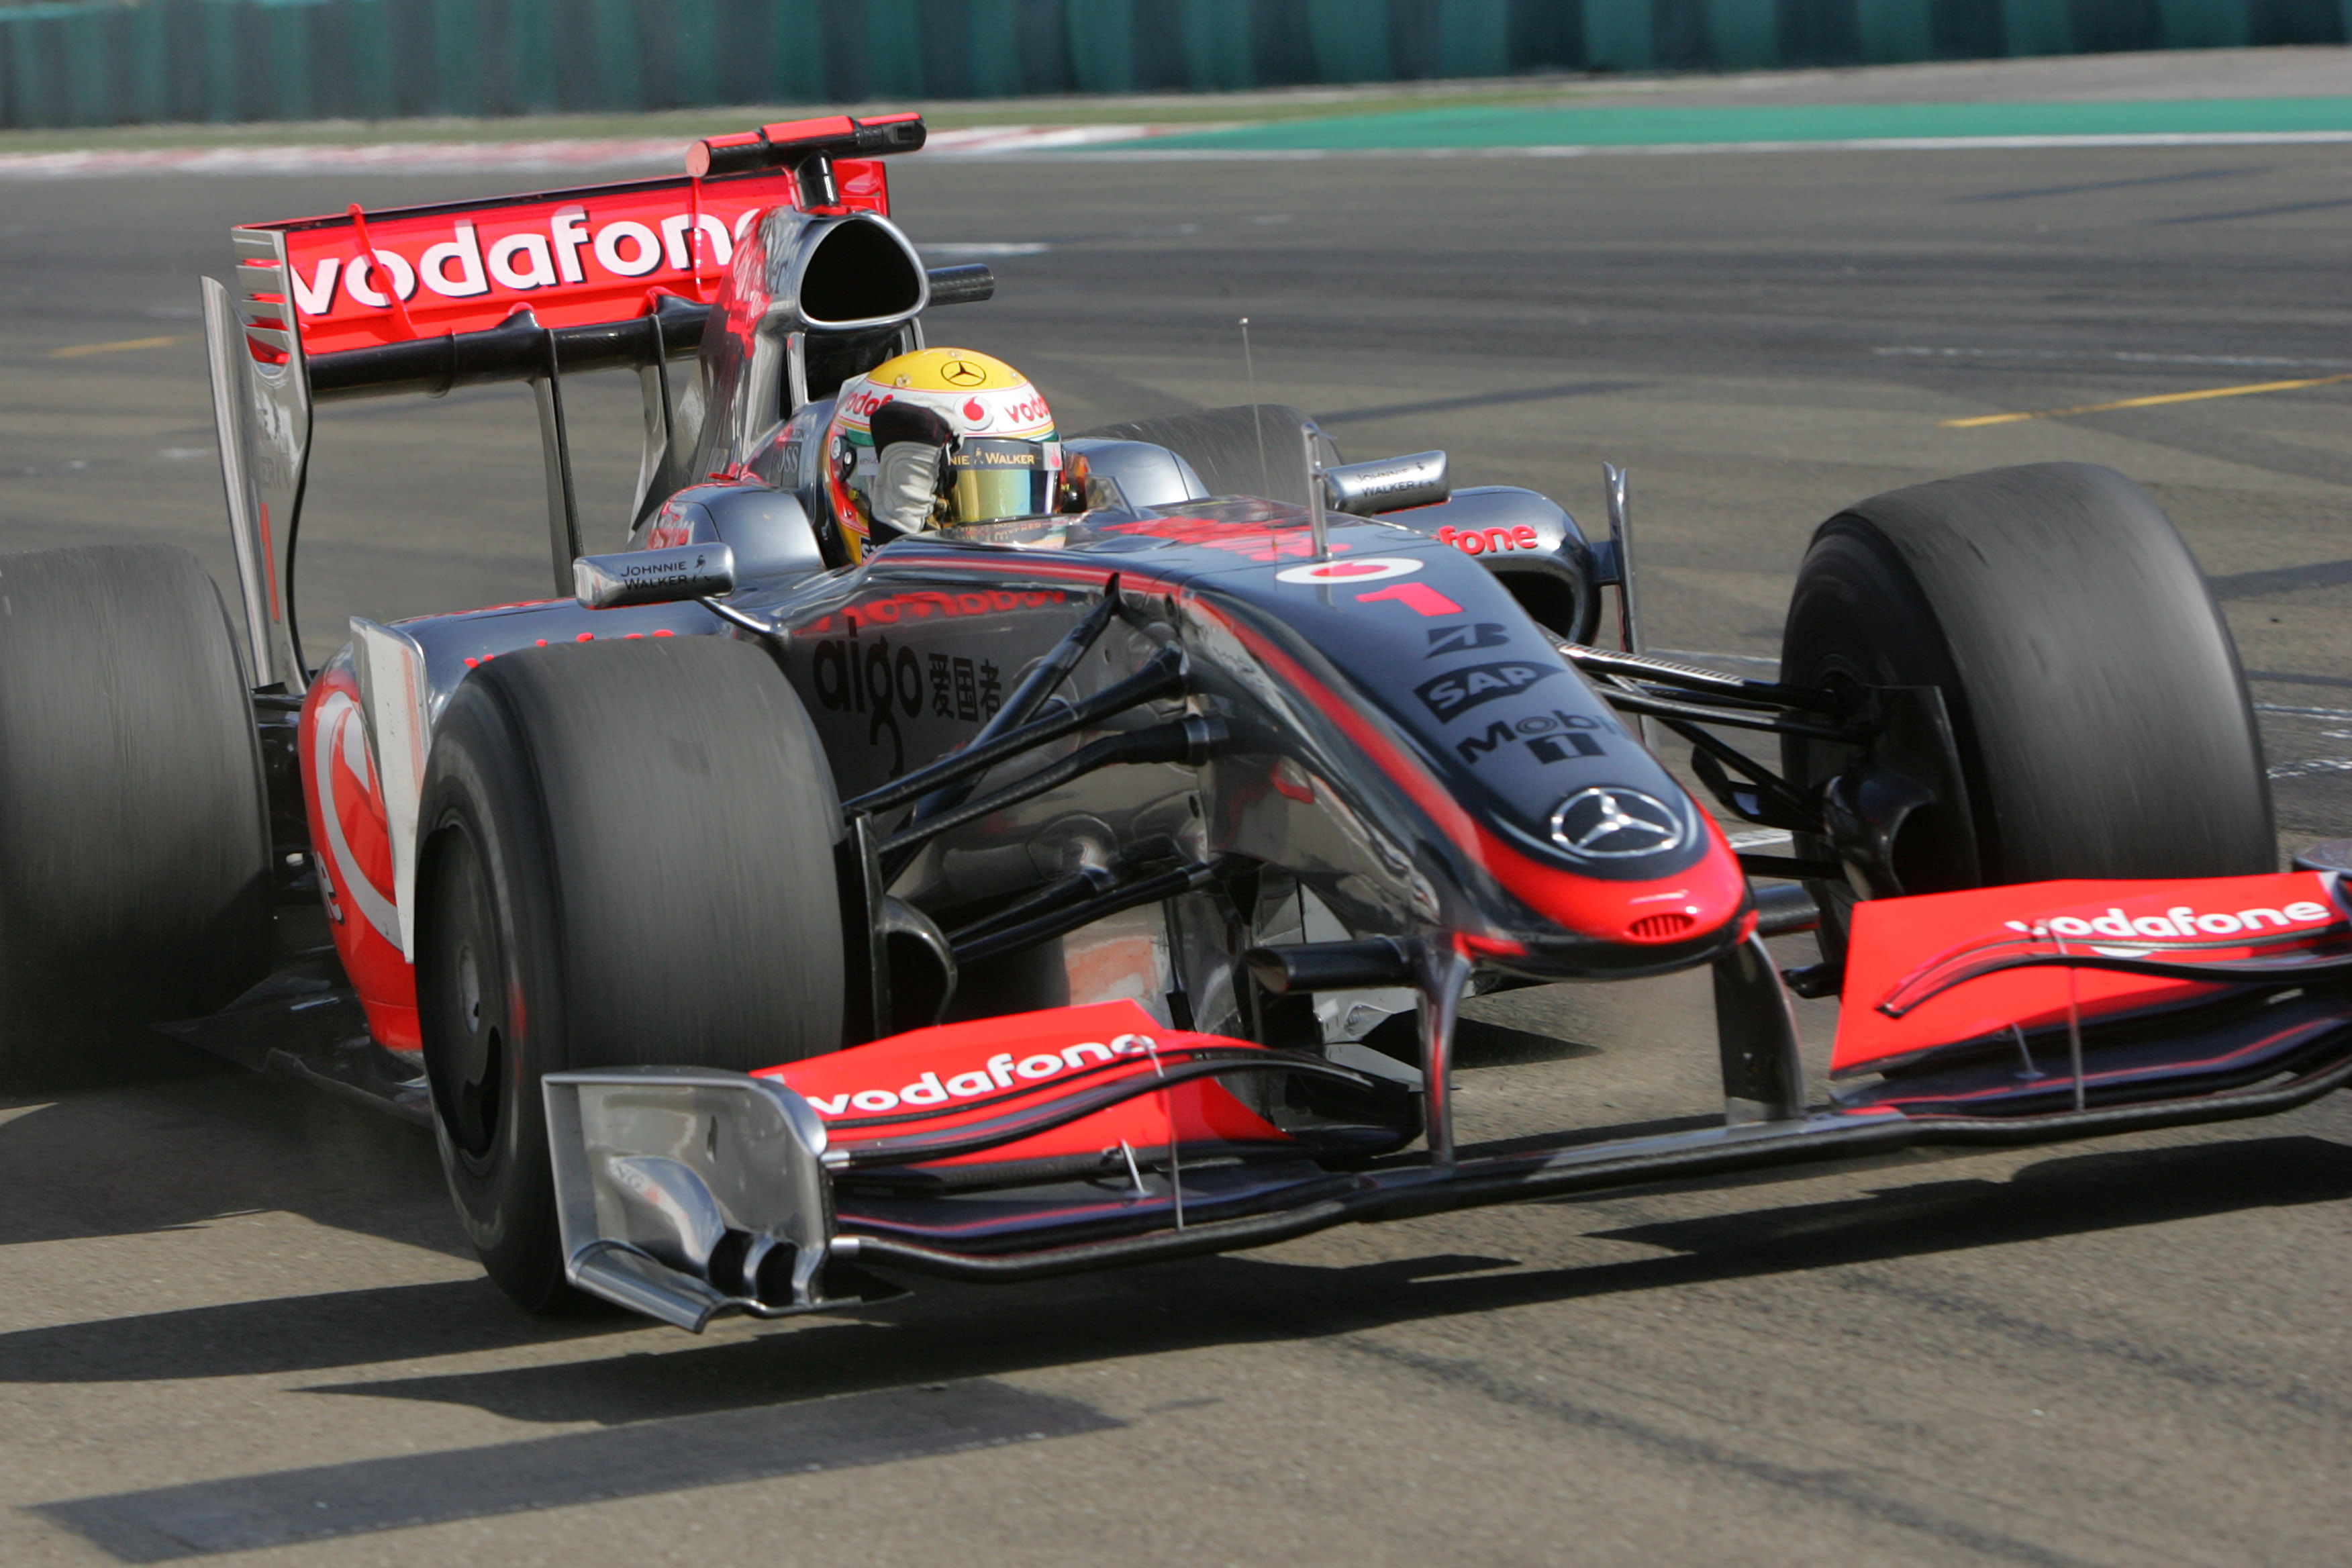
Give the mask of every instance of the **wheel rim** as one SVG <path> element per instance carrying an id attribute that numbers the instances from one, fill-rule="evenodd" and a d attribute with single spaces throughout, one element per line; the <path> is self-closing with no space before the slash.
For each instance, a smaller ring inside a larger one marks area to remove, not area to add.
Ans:
<path id="1" fill-rule="evenodd" d="M 497 1151 L 509 1106 L 508 1084 L 512 1030 L 508 1005 L 507 966 L 480 860 L 469 838 L 459 830 L 443 853 L 436 902 L 442 918 L 427 961 L 435 971 L 426 1005 L 434 1014 L 428 1036 L 440 1048 L 435 1052 L 435 1093 L 444 1127 L 458 1155 L 478 1171 L 488 1164 Z"/>

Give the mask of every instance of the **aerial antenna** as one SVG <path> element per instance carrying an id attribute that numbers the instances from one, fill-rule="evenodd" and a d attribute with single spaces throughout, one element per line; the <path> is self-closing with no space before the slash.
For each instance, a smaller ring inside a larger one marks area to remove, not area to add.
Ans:
<path id="1" fill-rule="evenodd" d="M 1262 411 L 1255 387 L 1254 366 L 1249 333 L 1250 319 L 1244 316 L 1239 321 L 1251 408 L 1261 461 L 1261 495 L 1270 497 L 1270 466 L 1267 458 Z"/>

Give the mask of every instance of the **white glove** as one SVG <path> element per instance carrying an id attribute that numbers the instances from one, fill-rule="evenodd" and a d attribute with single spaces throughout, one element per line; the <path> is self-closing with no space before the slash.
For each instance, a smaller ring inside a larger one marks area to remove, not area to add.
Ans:
<path id="1" fill-rule="evenodd" d="M 921 531 L 930 527 L 939 493 L 939 480 L 944 455 L 940 449 L 918 441 L 898 441 L 880 452 L 870 505 L 875 520 L 906 532 Z"/>

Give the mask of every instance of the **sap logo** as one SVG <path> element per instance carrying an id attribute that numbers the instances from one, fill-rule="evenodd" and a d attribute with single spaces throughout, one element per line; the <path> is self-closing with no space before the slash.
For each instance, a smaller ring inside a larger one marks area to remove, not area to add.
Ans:
<path id="1" fill-rule="evenodd" d="M 1483 734 L 1467 737 L 1456 748 L 1464 763 L 1475 764 L 1505 745 L 1522 742 L 1538 763 L 1548 764 L 1576 758 L 1599 757 L 1605 755 L 1601 742 L 1591 732 L 1602 727 L 1600 721 L 1588 716 L 1556 711 L 1511 721 L 1494 721 Z"/>
<path id="2" fill-rule="evenodd" d="M 1538 548 L 1540 542 L 1537 530 L 1527 524 L 1509 528 L 1493 528 L 1483 530 L 1457 530 L 1448 527 L 1439 529 L 1434 536 L 1440 542 L 1448 543 L 1468 554 L 1476 555 L 1490 552 L 1507 552 Z"/>
<path id="3" fill-rule="evenodd" d="M 1467 652 L 1506 644 L 1509 639 L 1508 630 L 1498 623 L 1478 623 L 1472 625 L 1431 628 L 1427 634 L 1430 646 L 1424 658 L 1433 658 L 1444 654 Z"/>
<path id="4" fill-rule="evenodd" d="M 1562 673 L 1560 667 L 1512 660 L 1470 666 L 1441 675 L 1415 688 L 1415 694 L 1434 717 L 1446 721 L 1486 702 L 1524 691 L 1546 678 Z"/>

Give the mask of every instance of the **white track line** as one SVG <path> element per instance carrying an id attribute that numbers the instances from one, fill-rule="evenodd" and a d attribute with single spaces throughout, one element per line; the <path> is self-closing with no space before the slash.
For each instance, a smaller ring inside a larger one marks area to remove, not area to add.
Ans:
<path id="1" fill-rule="evenodd" d="M 1655 648 L 1651 651 L 1662 657 L 1675 658 L 1695 660 L 1711 660 L 1759 666 L 1778 668 L 1780 659 L 1720 652 L 1664 648 Z"/>
<path id="2" fill-rule="evenodd" d="M 115 148 L 51 153 L 0 154 L 0 180 L 130 177 L 177 174 L 237 176 L 331 174 L 530 173 L 575 169 L 641 167 L 665 172 L 680 172 L 689 137 L 583 140 L 545 139 L 467 142 L 402 142 L 332 145 Z M 925 154 L 961 157 L 1070 152 L 1105 142 L 1136 142 L 1177 132 L 1229 128 L 1224 126 L 1126 124 L 983 127 L 931 132 Z"/>
<path id="3" fill-rule="evenodd" d="M 1870 353 L 1882 357 L 1989 358 L 2071 362 L 2105 361 L 2113 363 L 2291 368 L 2341 368 L 2352 365 L 2352 359 L 2315 359 L 2243 355 L 2210 355 L 2086 350 L 2068 351 L 1966 347 L 1899 346 L 1873 347 Z"/>
<path id="4" fill-rule="evenodd" d="M 1076 157 L 1090 160 L 1150 161 L 1309 161 L 1326 159 L 1569 158 L 1591 156 L 1697 154 L 1736 153 L 1992 151 L 2051 149 L 2323 144 L 2352 143 L 2352 130 L 2329 131 L 1892 138 L 1633 144 L 1548 144 L 1486 147 L 1300 149 L 1110 148 L 1067 154 L 1042 152 L 1018 154 L 1025 158 Z"/>
<path id="5" fill-rule="evenodd" d="M 2261 712 L 2337 720 L 2352 720 L 2352 710 L 2256 703 L 2252 705 L 2256 711 Z"/>
<path id="6" fill-rule="evenodd" d="M 547 171 L 592 168 L 683 166 L 683 138 L 584 141 L 547 141 L 461 143 L 422 142 L 325 146 L 247 146 L 205 148 L 111 149 L 42 153 L 0 154 L 0 179 L 39 180 L 194 174 L 225 176 Z"/>
<path id="7" fill-rule="evenodd" d="M 924 154 L 974 159 L 1236 162 L 1374 158 L 1423 159 L 1668 155 L 1738 153 L 1962 151 L 2123 147 L 2228 146 L 2352 143 L 2352 131 L 2271 132 L 1907 138 L 1631 144 L 1552 144 L 1486 147 L 1299 149 L 1103 146 L 1228 129 L 1228 125 L 1110 125 L 986 127 L 933 132 Z M 490 172 L 530 173 L 583 168 L 678 167 L 687 138 L 625 139 L 91 150 L 0 155 L 0 181 L 193 174 L 228 176 Z"/>
<path id="8" fill-rule="evenodd" d="M 936 242 L 920 244 L 919 247 L 925 257 L 948 258 L 994 258 L 1027 256 L 1047 253 L 1053 248 L 1052 242 Z"/>

